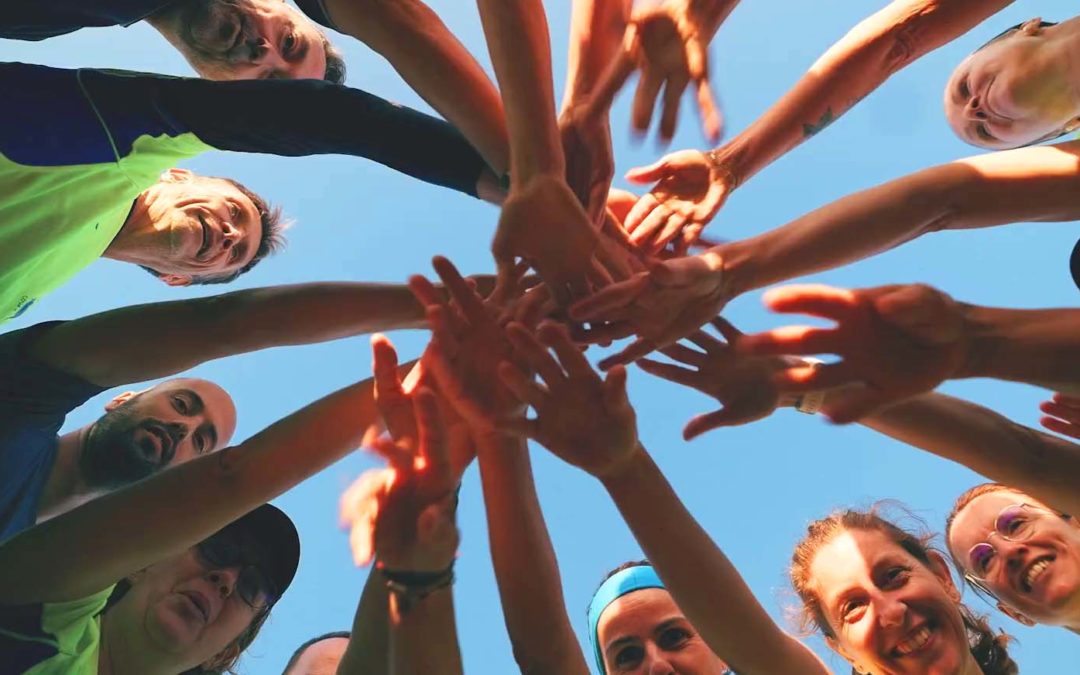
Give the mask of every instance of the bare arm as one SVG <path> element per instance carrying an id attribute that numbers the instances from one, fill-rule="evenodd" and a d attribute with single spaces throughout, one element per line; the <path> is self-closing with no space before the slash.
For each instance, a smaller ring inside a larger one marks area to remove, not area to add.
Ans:
<path id="1" fill-rule="evenodd" d="M 491 433 L 477 446 L 492 555 L 504 614 L 516 661 L 525 675 L 558 675 L 587 674 L 589 670 L 573 632 L 567 615 L 557 563 L 537 497 L 525 440 Z"/>
<path id="2" fill-rule="evenodd" d="M 737 570 L 687 510 L 648 454 L 640 447 L 633 461 L 625 463 L 620 471 L 600 479 L 680 608 L 712 650 L 740 674 L 798 673 L 826 675 L 831 672 L 809 649 L 777 626 L 754 596 Z"/>
<path id="3" fill-rule="evenodd" d="M 1010 4 L 1013 0 L 894 0 L 884 8 L 858 24 L 819 58 L 791 90 L 739 135 L 717 151 L 718 157 L 733 175 L 733 188 L 744 182 L 779 157 L 823 129 L 883 83 L 894 73 L 926 54 L 955 39 Z"/>
<path id="4" fill-rule="evenodd" d="M 498 174 L 504 174 L 509 168 L 509 153 L 506 124 L 500 94 L 481 67 L 432 9 L 418 0 L 327 0 L 326 6 L 332 20 L 340 30 L 357 38 L 387 59 L 404 80 L 426 101 L 465 135 Z"/>
<path id="5" fill-rule="evenodd" d="M 235 519 L 275 497 L 349 453 L 360 444 L 364 430 L 378 419 L 372 393 L 372 380 L 365 380 L 325 397 L 280 420 L 243 443 L 197 459 L 80 506 L 21 533 L 0 547 L 0 604 L 69 601 L 99 591 L 127 575 L 192 546 Z"/>
<path id="6" fill-rule="evenodd" d="M 980 228 L 1025 221 L 1063 221 L 1080 219 L 1080 141 L 985 154 L 926 169 L 843 198 L 762 235 L 714 248 L 724 259 L 724 285 L 736 294 L 800 276 L 837 267 L 888 250 L 919 236 L 942 229 Z"/>
<path id="7" fill-rule="evenodd" d="M 388 675 L 390 659 L 389 652 L 389 624 L 388 620 L 389 596 L 384 582 L 373 568 L 369 573 L 355 615 L 348 646 L 336 671 L 337 675 Z"/>
<path id="8" fill-rule="evenodd" d="M 969 305 L 965 307 L 966 322 L 972 343 L 970 349 L 971 357 L 958 377 L 988 377 L 1028 383 L 1073 393 L 1080 392 L 1080 310 L 1071 308 L 1030 310 L 993 308 Z"/>
<path id="9" fill-rule="evenodd" d="M 1080 513 L 1080 495 L 1077 490 L 1080 479 L 1080 445 L 1018 424 L 991 410 L 973 403 L 937 393 L 930 393 L 907 400 L 870 415 L 859 422 L 871 429 L 965 466 L 992 480 L 1012 486 L 1068 513 Z"/>
<path id="10" fill-rule="evenodd" d="M 574 0 L 572 8 L 569 42 L 566 88 L 562 100 L 563 109 L 585 100 L 590 96 L 610 63 L 617 56 L 633 0 Z"/>
<path id="11" fill-rule="evenodd" d="M 463 671 L 454 616 L 453 591 L 448 587 L 435 592 L 404 613 L 397 596 L 391 595 L 389 608 L 391 629 L 389 634 L 391 673 L 395 675 L 461 675 Z M 358 671 L 366 674 L 371 671 Z"/>
<path id="12" fill-rule="evenodd" d="M 278 346 L 314 343 L 370 332 L 423 327 L 423 310 L 405 286 L 341 282 L 337 283 L 315 283 L 244 290 L 206 298 L 139 305 L 117 309 L 68 322 L 47 332 L 32 346 L 32 354 L 48 364 L 102 386 L 112 386 L 172 375 L 213 359 Z"/>

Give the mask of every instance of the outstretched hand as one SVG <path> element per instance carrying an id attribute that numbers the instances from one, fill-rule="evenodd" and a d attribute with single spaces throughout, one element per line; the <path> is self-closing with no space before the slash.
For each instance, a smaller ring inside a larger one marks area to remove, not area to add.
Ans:
<path id="1" fill-rule="evenodd" d="M 586 342 L 597 343 L 638 335 L 636 339 L 619 353 L 601 361 L 601 367 L 606 369 L 618 364 L 624 365 L 644 356 L 655 349 L 667 346 L 692 333 L 719 313 L 728 299 L 722 280 L 722 261 L 717 253 L 707 251 L 701 254 L 651 263 L 648 270 L 634 275 L 628 280 L 610 285 L 571 307 L 570 314 L 575 320 L 591 322 L 591 327 L 575 336 Z"/>
<path id="2" fill-rule="evenodd" d="M 1040 424 L 1048 430 L 1080 440 L 1080 397 L 1061 393 L 1055 393 L 1050 401 L 1043 402 L 1038 408 L 1046 415 L 1040 419 Z"/>
<path id="3" fill-rule="evenodd" d="M 699 351 L 683 344 L 675 344 L 660 350 L 665 356 L 691 367 L 687 368 L 643 358 L 636 363 L 647 372 L 661 378 L 696 389 L 716 399 L 723 407 L 718 410 L 696 416 L 684 427 L 684 438 L 688 440 L 715 428 L 745 424 L 769 416 L 781 403 L 781 394 L 773 381 L 773 376 L 791 365 L 790 359 L 779 356 L 756 357 L 737 354 L 734 345 L 743 334 L 721 317 L 716 317 L 710 323 L 723 335 L 724 342 L 700 329 L 686 338 L 704 351 Z"/>
<path id="4" fill-rule="evenodd" d="M 350 528 L 350 543 L 356 565 L 367 565 L 375 555 L 388 568 L 401 571 L 436 572 L 446 569 L 452 562 L 459 540 L 455 519 L 457 481 L 451 466 L 447 437 L 439 416 L 436 395 L 428 389 L 419 389 L 413 397 L 417 442 L 413 444 L 379 435 L 372 429 L 363 443 L 389 462 L 388 468 L 368 470 L 343 493 L 340 504 L 341 522 Z"/>
<path id="5" fill-rule="evenodd" d="M 526 436 L 542 444 L 559 457 L 599 478 L 603 478 L 617 471 L 639 451 L 635 414 L 626 394 L 626 370 L 622 367 L 615 368 L 603 379 L 595 372 L 563 326 L 552 323 L 542 324 L 536 336 L 519 324 L 511 323 L 506 332 L 521 359 L 540 376 L 542 384 L 515 364 L 505 361 L 499 367 L 500 378 L 519 400 L 534 408 L 537 416 L 531 420 L 516 416 L 504 417 L 499 424 L 503 430 Z M 548 352 L 548 347 L 554 351 L 555 357 Z"/>
<path id="6" fill-rule="evenodd" d="M 836 328 L 790 326 L 740 338 L 738 346 L 740 353 L 758 355 L 810 354 L 829 353 L 843 357 L 838 363 L 790 368 L 778 373 L 774 380 L 781 391 L 796 393 L 832 389 L 844 384 L 859 383 L 863 388 L 857 396 L 846 396 L 842 404 L 829 403 L 828 416 L 835 422 L 848 424 L 885 405 L 934 389 L 945 380 L 959 375 L 967 363 L 969 339 L 962 306 L 944 293 L 923 285 L 897 285 L 849 291 L 821 285 L 794 285 L 768 291 L 764 298 L 766 305 L 776 312 L 809 314 L 836 321 Z"/>
<path id="7" fill-rule="evenodd" d="M 696 150 L 684 150 L 669 154 L 649 166 L 633 169 L 625 175 L 629 181 L 639 184 L 656 183 L 648 192 L 640 198 L 626 217 L 624 225 L 636 245 L 656 254 L 668 244 L 674 242 L 678 250 L 684 252 L 698 241 L 703 230 L 716 214 L 735 187 L 733 174 L 706 154 Z"/>

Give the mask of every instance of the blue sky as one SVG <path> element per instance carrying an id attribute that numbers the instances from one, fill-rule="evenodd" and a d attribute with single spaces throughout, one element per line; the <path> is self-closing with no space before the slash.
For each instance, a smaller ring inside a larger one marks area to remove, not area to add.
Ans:
<path id="1" fill-rule="evenodd" d="M 981 479 L 969 471 L 857 427 L 833 428 L 820 419 L 785 410 L 758 424 L 708 434 L 687 445 L 679 433 L 690 415 L 713 408 L 704 396 L 632 370 L 629 380 L 644 442 L 692 512 L 742 572 L 762 603 L 781 623 L 790 600 L 785 572 L 792 548 L 806 524 L 837 506 L 866 505 L 882 497 L 903 500 L 938 530 L 955 496 Z M 234 288 L 323 280 L 404 281 L 410 273 L 430 271 L 430 256 L 444 253 L 468 274 L 493 270 L 487 247 L 498 215 L 492 207 L 349 157 L 281 158 L 216 152 L 185 165 L 198 172 L 235 177 L 280 204 L 296 221 L 287 250 L 234 284 Z M 975 153 L 951 135 L 942 115 L 942 89 L 951 70 L 968 52 L 1007 26 L 1038 15 L 1054 21 L 1072 16 L 1076 6 L 1064 0 L 1020 1 L 979 28 L 900 73 L 840 121 L 760 174 L 734 194 L 707 232 L 715 237 L 740 238 L 772 228 L 839 197 L 918 169 Z M 1075 306 L 1077 293 L 1068 274 L 1068 255 L 1077 235 L 1076 224 L 1022 224 L 989 231 L 934 234 L 890 253 L 812 278 L 816 281 L 855 287 L 926 281 L 969 303 L 1016 307 Z M 714 86 L 722 98 L 729 137 L 743 128 L 786 91 L 826 48 L 883 2 L 744 0 L 721 29 L 710 50 Z M 301 529 L 303 555 L 298 577 L 242 663 L 244 674 L 279 673 L 294 647 L 314 634 L 349 628 L 367 570 L 353 568 L 345 534 L 336 529 L 336 497 L 352 478 L 376 462 L 359 451 L 277 499 Z M 607 570 L 642 554 L 598 483 L 537 448 L 533 454 L 538 487 L 560 565 L 568 609 L 583 646 L 586 601 Z M 233 394 L 240 413 L 237 441 L 305 404 L 371 373 L 366 337 L 313 346 L 273 350 L 206 363 L 191 374 L 217 381 Z M 459 632 L 467 672 L 476 675 L 515 673 L 490 563 L 477 471 L 465 475 L 460 512 L 462 539 L 455 591 Z M 187 75 L 189 67 L 151 28 L 139 25 L 125 29 L 95 29 L 37 44 L 0 41 L 2 59 L 69 67 L 101 66 Z M 210 294 L 207 289 L 169 289 L 132 266 L 102 260 L 5 329 L 101 311 L 122 305 Z M 994 612 L 991 620 L 1020 639 L 1012 650 L 1026 673 L 1062 672 L 1080 662 L 1080 639 L 1058 629 L 1023 627 Z M 1045 392 L 1021 385 L 975 380 L 949 384 L 944 391 L 978 401 L 1024 424 L 1035 425 Z M 427 109 L 381 58 L 354 40 L 338 37 L 349 64 L 349 83 L 400 102 Z M 629 91 L 624 91 L 614 106 L 612 125 L 618 172 L 651 162 L 663 151 L 652 140 L 633 142 L 629 132 Z M 430 4 L 486 67 L 490 67 L 474 2 L 434 0 Z M 546 2 L 552 35 L 556 93 L 563 90 L 569 1 Z M 724 314 L 746 332 L 782 323 L 762 309 L 758 292 L 733 301 Z M 707 147 L 688 98 L 671 149 Z M 67 430 L 95 420 L 112 390 L 69 415 Z M 390 335 L 404 358 L 419 354 L 427 334 L 411 331 Z M 815 640 L 811 644 L 843 673 L 840 661 Z M 990 611 L 980 600 L 968 597 L 975 608 Z"/>

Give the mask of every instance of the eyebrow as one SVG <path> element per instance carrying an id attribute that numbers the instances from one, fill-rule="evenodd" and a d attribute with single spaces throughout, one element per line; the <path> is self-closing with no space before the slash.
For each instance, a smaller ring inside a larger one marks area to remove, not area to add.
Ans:
<path id="1" fill-rule="evenodd" d="M 627 636 L 618 639 L 612 642 L 605 648 L 605 652 L 611 655 L 623 646 L 638 642 L 637 638 L 632 636 Z"/>
<path id="2" fill-rule="evenodd" d="M 188 389 L 184 389 L 181 393 L 190 399 L 190 404 L 189 417 L 198 414 L 204 411 L 206 406 L 202 398 L 194 391 Z M 210 439 L 210 448 L 216 447 L 218 442 L 218 435 L 215 425 L 207 419 L 207 423 L 199 428 L 205 430 Z"/>

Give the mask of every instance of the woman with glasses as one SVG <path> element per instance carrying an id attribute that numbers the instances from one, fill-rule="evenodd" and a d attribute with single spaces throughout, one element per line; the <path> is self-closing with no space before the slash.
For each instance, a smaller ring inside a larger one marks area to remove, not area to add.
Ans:
<path id="1" fill-rule="evenodd" d="M 993 600 L 1001 611 L 1024 625 L 1031 626 L 1037 623 L 1060 626 L 1080 634 L 1080 527 L 1074 518 L 1051 507 L 1029 495 L 1005 485 L 990 483 L 972 488 L 959 497 L 947 521 L 946 536 L 949 549 L 958 570 L 973 587 Z"/>
<path id="2" fill-rule="evenodd" d="M 141 569 L 134 569 L 117 582 L 90 592 L 92 573 L 70 574 L 84 578 L 82 585 L 58 583 L 55 590 L 33 588 L 23 593 L 4 593 L 0 607 L 0 673 L 25 673 L 37 675 L 93 675 L 215 674 L 231 672 L 243 651 L 251 644 L 273 606 L 292 581 L 299 559 L 299 537 L 290 519 L 278 509 L 266 503 L 187 550 Z"/>

